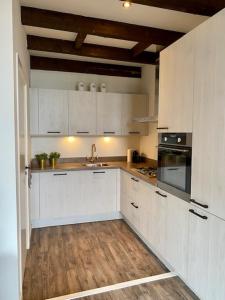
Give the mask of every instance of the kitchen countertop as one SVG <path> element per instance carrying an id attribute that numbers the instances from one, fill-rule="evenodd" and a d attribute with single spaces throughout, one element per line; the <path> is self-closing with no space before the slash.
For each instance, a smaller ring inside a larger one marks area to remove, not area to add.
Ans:
<path id="1" fill-rule="evenodd" d="M 139 164 L 132 163 L 128 163 L 123 161 L 119 161 L 115 162 L 103 162 L 109 165 L 108 166 L 96 167 L 88 167 L 83 165 L 83 163 L 75 163 L 71 162 L 67 163 L 58 163 L 55 169 L 49 168 L 51 167 L 46 167 L 45 169 L 41 169 L 38 167 L 32 167 L 31 171 L 32 173 L 53 172 L 69 171 L 90 170 L 111 169 L 120 169 L 129 173 L 137 178 L 141 179 L 146 182 L 152 185 L 157 186 L 157 179 L 155 178 L 151 178 L 146 175 L 141 174 L 135 170 L 133 169 L 143 167 L 149 167 L 149 164 L 145 163 L 137 163 Z"/>

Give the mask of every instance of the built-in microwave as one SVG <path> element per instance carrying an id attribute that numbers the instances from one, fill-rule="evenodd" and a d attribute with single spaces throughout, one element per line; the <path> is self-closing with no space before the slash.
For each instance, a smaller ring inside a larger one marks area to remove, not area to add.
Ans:
<path id="1" fill-rule="evenodd" d="M 184 200 L 188 201 L 190 200 L 191 186 L 191 167 L 192 145 L 192 133 L 159 133 L 158 159 L 158 169 L 157 171 L 158 187 Z"/>

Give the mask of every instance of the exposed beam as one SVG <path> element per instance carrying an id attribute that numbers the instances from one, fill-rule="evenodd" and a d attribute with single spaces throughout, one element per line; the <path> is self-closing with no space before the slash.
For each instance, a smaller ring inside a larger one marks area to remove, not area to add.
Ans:
<path id="1" fill-rule="evenodd" d="M 152 43 L 148 42 L 141 42 L 139 43 L 138 43 L 131 49 L 133 57 L 136 57 L 137 56 L 146 50 Z"/>
<path id="2" fill-rule="evenodd" d="M 55 58 L 40 57 L 36 56 L 31 56 L 30 61 L 31 69 L 45 70 L 50 71 L 60 71 L 67 72 L 82 73 L 115 76 L 128 77 L 137 78 L 141 78 L 141 67 L 126 66 L 120 65 L 108 64 L 88 62 L 72 60 L 59 59 Z"/>
<path id="3" fill-rule="evenodd" d="M 133 57 L 132 52 L 128 49 L 96 45 L 92 44 L 84 43 L 80 49 L 76 49 L 74 46 L 74 42 L 56 39 L 45 38 L 43 37 L 33 36 L 27 35 L 27 41 L 28 49 L 31 50 L 49 52 L 61 53 L 89 57 L 100 58 L 112 60 L 133 62 L 136 63 L 151 64 L 155 64 L 155 60 L 158 58 L 158 54 L 150 52 L 145 52 L 141 53 L 138 57 Z"/>
<path id="4" fill-rule="evenodd" d="M 81 32 L 79 32 L 76 37 L 75 42 L 75 47 L 76 49 L 80 49 L 85 40 L 85 39 L 87 35 L 87 33 Z"/>
<path id="5" fill-rule="evenodd" d="M 181 37 L 183 33 L 172 31 L 136 25 L 100 19 L 65 13 L 34 8 L 28 7 L 21 7 L 21 16 L 22 24 L 30 26 L 46 28 L 71 32 L 86 32 L 87 34 L 106 37 L 119 39 L 138 42 L 152 41 L 153 44 L 162 45 L 166 46 L 172 43 Z"/>
<path id="6" fill-rule="evenodd" d="M 225 8 L 225 1 L 223 0 L 171 0 L 132 0 L 133 3 L 141 4 L 143 5 L 157 7 L 172 10 L 184 12 L 194 14 L 209 16 L 213 15 L 224 8 Z"/>

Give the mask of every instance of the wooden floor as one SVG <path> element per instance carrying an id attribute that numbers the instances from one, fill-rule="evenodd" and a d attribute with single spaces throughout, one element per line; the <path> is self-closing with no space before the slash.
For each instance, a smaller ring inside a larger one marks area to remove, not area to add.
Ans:
<path id="1" fill-rule="evenodd" d="M 183 282 L 179 278 L 175 277 L 175 278 L 161 280 L 157 282 L 144 284 L 115 291 L 100 294 L 83 298 L 79 298 L 79 300 L 195 300 L 200 299 L 195 296 L 191 290 L 187 288 Z"/>
<path id="2" fill-rule="evenodd" d="M 35 229 L 32 232 L 32 240 L 26 263 L 23 292 L 24 294 L 24 300 L 41 300 L 54 297 L 109 285 L 117 283 L 141 278 L 164 273 L 168 271 L 160 262 L 143 244 L 131 230 L 123 220 L 116 220 L 114 221 L 100 222 Z"/>

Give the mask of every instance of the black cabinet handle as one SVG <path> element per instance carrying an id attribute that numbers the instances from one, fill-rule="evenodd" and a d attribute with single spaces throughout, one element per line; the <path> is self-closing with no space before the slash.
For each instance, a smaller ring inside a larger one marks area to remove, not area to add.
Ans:
<path id="1" fill-rule="evenodd" d="M 158 191 L 154 192 L 162 197 L 167 198 L 167 195 L 165 194 L 163 194 Z"/>
<path id="2" fill-rule="evenodd" d="M 180 168 L 169 168 L 166 170 L 173 171 L 178 170 Z"/>
<path id="3" fill-rule="evenodd" d="M 201 207 L 205 208 L 209 208 L 210 207 L 206 204 L 202 204 L 193 199 L 190 199 L 190 203 L 191 202 Z"/>
<path id="4" fill-rule="evenodd" d="M 77 134 L 89 134 L 89 131 L 77 131 Z"/>
<path id="5" fill-rule="evenodd" d="M 66 173 L 55 173 L 57 174 L 53 174 L 53 176 L 66 176 L 68 174 Z"/>
<path id="6" fill-rule="evenodd" d="M 130 179 L 136 182 L 139 182 L 139 180 L 133 177 Z"/>
<path id="7" fill-rule="evenodd" d="M 93 174 L 103 174 L 107 172 L 104 171 L 94 171 Z"/>
<path id="8" fill-rule="evenodd" d="M 58 131 L 49 131 L 46 133 L 53 134 L 60 134 L 62 132 Z"/>
<path id="9" fill-rule="evenodd" d="M 137 205 L 136 206 L 134 202 L 132 202 L 131 205 L 137 209 L 139 208 Z"/>
<path id="10" fill-rule="evenodd" d="M 207 218 L 209 217 L 199 214 L 192 209 L 189 209 L 189 213 L 190 212 L 195 215 L 205 220 L 209 219 Z"/>
<path id="11" fill-rule="evenodd" d="M 170 128 L 166 127 L 157 127 L 157 130 L 164 130 L 162 129 L 168 130 Z"/>
<path id="12" fill-rule="evenodd" d="M 115 132 L 113 131 L 104 131 L 104 134 L 115 134 Z"/>
<path id="13" fill-rule="evenodd" d="M 129 134 L 140 134 L 140 131 L 130 131 Z"/>

